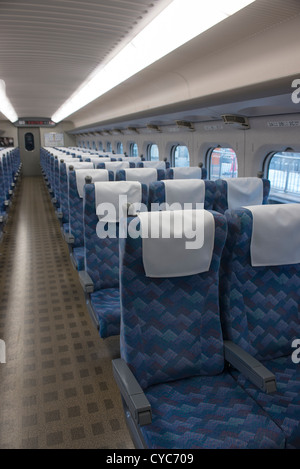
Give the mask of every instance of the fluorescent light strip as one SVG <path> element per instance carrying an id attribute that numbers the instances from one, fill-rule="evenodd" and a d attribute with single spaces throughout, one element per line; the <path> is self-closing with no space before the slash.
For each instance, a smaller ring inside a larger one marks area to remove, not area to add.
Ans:
<path id="1" fill-rule="evenodd" d="M 16 122 L 18 119 L 18 117 L 9 99 L 7 98 L 6 93 L 6 86 L 4 80 L 0 79 L 0 112 L 6 116 L 12 123 Z"/>
<path id="2" fill-rule="evenodd" d="M 64 104 L 57 110 L 51 118 L 55 122 L 59 122 L 137 73 L 208 29 L 247 6 L 256 0 L 174 0 L 110 61 L 107 65 L 98 67 L 92 74 Z"/>

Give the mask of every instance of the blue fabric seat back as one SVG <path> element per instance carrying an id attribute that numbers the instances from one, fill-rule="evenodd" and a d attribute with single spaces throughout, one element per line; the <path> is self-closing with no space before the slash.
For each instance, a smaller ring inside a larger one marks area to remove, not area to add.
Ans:
<path id="1" fill-rule="evenodd" d="M 220 260 L 226 236 L 227 228 L 225 216 L 212 211 L 215 227 L 215 239 L 210 267 L 207 272 L 182 277 L 156 278 L 146 277 L 143 262 L 142 244 L 143 240 L 139 237 L 135 239 L 128 237 L 120 240 L 120 255 L 121 331 L 120 336 L 121 356 L 128 364 L 142 388 L 145 389 L 152 385 L 195 376 L 215 375 L 221 373 L 224 365 L 223 344 L 219 311 L 219 296 L 218 289 Z M 128 218 L 129 224 L 133 218 Z M 136 230 L 139 230 L 139 221 Z"/>
<path id="2" fill-rule="evenodd" d="M 166 202 L 165 183 L 164 185 L 163 181 L 159 181 L 150 184 L 149 189 L 149 207 L 151 207 L 151 204 L 162 204 Z M 205 192 L 204 209 L 208 210 L 212 210 L 214 202 L 216 189 L 215 183 L 212 181 L 205 181 Z"/>
<path id="3" fill-rule="evenodd" d="M 220 302 L 222 325 L 225 338 L 235 342 L 259 360 L 266 360 L 291 354 L 291 344 L 293 339 L 300 338 L 299 306 L 300 302 L 300 264 L 252 267 L 250 257 L 250 249 L 253 227 L 253 217 L 251 211 L 246 209 L 228 210 L 225 214 L 228 224 L 228 236 L 223 253 L 220 271 Z M 283 239 L 282 242 L 290 242 Z"/>
<path id="4" fill-rule="evenodd" d="M 6 199 L 5 183 L 4 179 L 3 164 L 3 158 L 0 157 L 0 212 L 1 212 L 5 211 L 5 207 L 4 203 Z"/>
<path id="5" fill-rule="evenodd" d="M 50 177 L 49 179 L 52 190 L 54 190 L 54 180 L 55 162 L 55 158 L 52 154 L 50 157 Z"/>
<path id="6" fill-rule="evenodd" d="M 94 184 L 85 184 L 83 208 L 84 212 L 84 235 L 85 257 L 85 269 L 91 278 L 94 284 L 94 290 L 106 288 L 113 288 L 119 286 L 119 241 L 118 237 L 119 227 L 117 222 L 116 227 L 116 238 L 106 238 L 100 239 L 97 234 L 97 225 L 99 220 L 96 214 L 95 187 Z M 142 184 L 142 202 L 147 205 L 148 199 L 147 187 Z"/>
<path id="7" fill-rule="evenodd" d="M 216 188 L 215 201 L 214 206 L 214 210 L 215 210 L 221 213 L 225 213 L 228 208 L 228 185 L 226 180 L 222 179 L 215 180 Z M 266 179 L 262 179 L 263 185 L 263 197 L 262 204 L 267 204 L 270 191 L 270 181 Z"/>
<path id="8" fill-rule="evenodd" d="M 59 161 L 57 157 L 55 157 L 54 162 L 54 194 L 57 201 L 57 205 L 59 206 L 60 202 L 60 195 L 59 176 Z"/>
<path id="9" fill-rule="evenodd" d="M 7 201 L 10 197 L 9 191 L 10 189 L 10 180 L 8 163 L 6 154 L 5 156 L 4 154 L 2 157 L 3 174 L 4 178 L 4 181 L 5 197 Z"/>
<path id="10" fill-rule="evenodd" d="M 59 173 L 59 182 L 60 204 L 60 208 L 63 216 L 62 219 L 62 223 L 69 223 L 69 214 L 68 193 L 68 180 L 66 163 L 62 162 L 60 162 Z"/>
<path id="11" fill-rule="evenodd" d="M 74 237 L 74 242 L 73 247 L 84 246 L 84 235 L 83 212 L 83 198 L 80 197 L 78 193 L 76 178 L 76 172 L 73 170 L 69 170 L 69 186 L 68 191 L 69 213 L 70 232 Z M 109 171 L 109 176 L 110 180 L 113 180 L 113 173 Z"/>

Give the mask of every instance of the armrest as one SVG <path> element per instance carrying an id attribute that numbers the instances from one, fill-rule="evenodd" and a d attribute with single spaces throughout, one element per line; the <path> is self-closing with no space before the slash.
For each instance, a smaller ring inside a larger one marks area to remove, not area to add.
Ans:
<path id="1" fill-rule="evenodd" d="M 72 234 L 68 233 L 64 233 L 64 238 L 68 245 L 69 244 L 73 244 L 75 239 L 74 240 L 74 236 Z"/>
<path id="2" fill-rule="evenodd" d="M 142 426 L 152 423 L 152 415 L 151 406 L 147 398 L 139 384 L 124 360 L 120 358 L 112 361 L 113 370 L 113 374 L 122 396 L 127 406 L 134 421 L 141 426 Z"/>
<path id="3" fill-rule="evenodd" d="M 89 275 L 86 271 L 79 271 L 78 274 L 80 283 L 85 293 L 93 293 L 94 289 L 94 286 L 93 281 Z"/>
<path id="4" fill-rule="evenodd" d="M 267 393 L 271 393 L 276 392 L 276 379 L 274 374 L 269 371 L 266 367 L 253 357 L 247 352 L 237 345 L 230 341 L 224 341 L 224 350 L 225 360 L 244 375 L 248 379 L 260 389 Z"/>

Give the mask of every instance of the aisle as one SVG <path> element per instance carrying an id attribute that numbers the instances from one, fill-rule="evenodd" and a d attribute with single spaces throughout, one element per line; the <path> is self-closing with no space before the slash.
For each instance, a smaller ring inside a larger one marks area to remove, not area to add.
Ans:
<path id="1" fill-rule="evenodd" d="M 124 420 L 120 397 L 111 372 L 111 359 L 118 355 L 118 337 L 101 340 L 89 317 L 78 277 L 71 264 L 67 247 L 61 236 L 59 224 L 55 216 L 43 179 L 39 177 L 25 177 L 22 181 L 14 200 L 4 239 L 0 247 L 0 338 L 6 341 L 7 364 L 0 364 L 0 448 L 133 448 Z"/>

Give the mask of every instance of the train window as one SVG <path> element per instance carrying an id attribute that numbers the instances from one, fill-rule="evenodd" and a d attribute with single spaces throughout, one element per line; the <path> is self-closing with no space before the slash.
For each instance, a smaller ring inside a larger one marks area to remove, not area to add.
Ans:
<path id="1" fill-rule="evenodd" d="M 159 161 L 159 150 L 157 145 L 155 144 L 149 144 L 147 148 L 147 159 L 153 161 Z"/>
<path id="2" fill-rule="evenodd" d="M 106 151 L 108 152 L 112 152 L 112 146 L 111 142 L 108 141 L 106 144 Z"/>
<path id="3" fill-rule="evenodd" d="M 103 145 L 101 141 L 99 141 L 98 144 L 98 149 L 99 151 L 103 151 Z"/>
<path id="4" fill-rule="evenodd" d="M 190 161 L 189 152 L 187 147 L 182 145 L 177 145 L 172 147 L 171 152 L 171 165 L 174 167 L 189 167 L 190 163 Z"/>
<path id="5" fill-rule="evenodd" d="M 133 143 L 130 144 L 130 156 L 138 156 L 138 146 L 137 144 L 133 142 Z"/>
<path id="6" fill-rule="evenodd" d="M 215 180 L 221 178 L 236 178 L 238 175 L 238 164 L 236 154 L 233 149 L 229 148 L 215 147 L 210 152 L 209 164 L 210 172 L 210 179 Z"/>
<path id="7" fill-rule="evenodd" d="M 124 153 L 123 149 L 123 145 L 122 142 L 118 142 L 117 145 L 117 152 L 118 154 L 122 154 Z"/>
<path id="8" fill-rule="evenodd" d="M 34 140 L 34 136 L 31 132 L 27 132 L 24 136 L 25 144 L 25 149 L 28 151 L 33 151 L 35 147 Z"/>
<path id="9" fill-rule="evenodd" d="M 280 152 L 273 154 L 269 161 L 267 176 L 271 184 L 271 191 L 273 195 L 280 195 L 284 198 L 289 195 L 293 195 L 300 196 L 300 153 L 290 152 Z"/>

